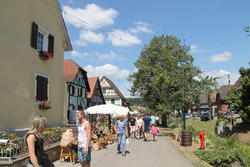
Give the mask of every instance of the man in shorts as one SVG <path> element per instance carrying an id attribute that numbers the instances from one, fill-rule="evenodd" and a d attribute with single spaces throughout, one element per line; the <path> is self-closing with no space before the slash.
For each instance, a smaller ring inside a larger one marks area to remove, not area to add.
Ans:
<path id="1" fill-rule="evenodd" d="M 77 117 L 79 121 L 78 132 L 78 158 L 80 163 L 82 167 L 90 167 L 91 155 L 91 128 L 90 124 L 85 118 L 85 114 L 83 110 L 79 110 L 78 112 L 77 110 Z"/>
<path id="2" fill-rule="evenodd" d="M 136 125 L 136 120 L 133 114 L 131 118 L 130 117 L 129 125 L 132 139 L 133 138 L 135 138 L 135 133 L 136 127 L 135 129 Z"/>
<path id="3" fill-rule="evenodd" d="M 144 123 L 144 141 L 148 141 L 151 125 L 151 119 L 147 113 L 146 116 L 145 115 L 143 119 Z"/>

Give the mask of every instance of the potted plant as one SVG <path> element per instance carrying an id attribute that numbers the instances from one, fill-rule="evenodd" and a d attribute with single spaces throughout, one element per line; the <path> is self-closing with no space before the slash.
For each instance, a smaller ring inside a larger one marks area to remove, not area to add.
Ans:
<path id="1" fill-rule="evenodd" d="M 40 54 L 39 55 L 41 59 L 45 60 L 52 59 L 53 58 L 53 54 L 52 54 L 47 51 L 40 51 Z"/>
<path id="2" fill-rule="evenodd" d="M 39 109 L 45 109 L 46 110 L 51 108 L 50 103 L 50 101 L 43 101 L 41 102 L 43 103 L 39 104 Z"/>

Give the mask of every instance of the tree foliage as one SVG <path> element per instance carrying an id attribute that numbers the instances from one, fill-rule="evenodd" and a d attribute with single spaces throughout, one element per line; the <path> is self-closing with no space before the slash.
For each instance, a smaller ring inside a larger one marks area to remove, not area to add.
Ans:
<path id="1" fill-rule="evenodd" d="M 240 114 L 244 121 L 250 122 L 250 68 L 246 68 L 241 67 L 239 70 L 241 76 L 240 81 L 242 87 L 241 88 L 237 90 L 236 88 L 230 89 L 228 96 L 226 98 L 227 101 L 226 102 L 232 106 L 234 111 L 235 110 L 240 111 Z"/>
<path id="2" fill-rule="evenodd" d="M 146 103 L 141 100 L 141 98 L 127 98 L 127 99 L 129 102 L 131 106 L 137 105 L 138 106 L 146 107 L 147 106 Z"/>
<path id="3" fill-rule="evenodd" d="M 130 90 L 131 94 L 139 96 L 146 102 L 148 107 L 156 113 L 167 113 L 171 112 L 175 110 L 181 110 L 182 106 L 182 94 L 184 89 L 184 105 L 185 107 L 184 111 L 186 111 L 192 107 L 199 98 L 200 92 L 204 90 L 208 90 L 210 86 L 215 84 L 215 82 L 212 78 L 206 77 L 201 77 L 202 71 L 197 67 L 193 65 L 194 58 L 188 53 L 189 47 L 180 44 L 180 40 L 173 36 L 163 35 L 153 37 L 149 44 L 145 44 L 144 48 L 142 49 L 141 54 L 139 58 L 134 64 L 138 71 L 134 73 L 129 76 L 128 80 L 132 82 L 132 86 Z M 184 70 L 184 88 L 183 85 L 183 68 Z"/>

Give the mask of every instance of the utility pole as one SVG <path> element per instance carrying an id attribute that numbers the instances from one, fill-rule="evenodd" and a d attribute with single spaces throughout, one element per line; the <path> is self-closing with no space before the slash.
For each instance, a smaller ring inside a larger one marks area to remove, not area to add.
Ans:
<path id="1" fill-rule="evenodd" d="M 184 80 L 184 69 L 185 71 L 184 66 L 185 62 L 184 64 L 185 59 L 184 61 L 185 47 L 185 39 L 183 39 L 184 43 L 183 49 L 183 53 L 182 62 L 183 70 L 182 79 L 183 77 L 182 84 L 183 89 L 182 94 L 182 112 L 183 126 L 183 130 L 187 129 L 186 128 L 185 116 L 185 112 L 184 109 L 185 111 L 184 102 L 184 87 L 185 89 L 184 83 L 185 85 Z"/>

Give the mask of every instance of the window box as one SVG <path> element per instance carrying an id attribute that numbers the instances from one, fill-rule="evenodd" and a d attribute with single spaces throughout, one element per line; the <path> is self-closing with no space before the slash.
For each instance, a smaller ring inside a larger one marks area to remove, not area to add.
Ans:
<path id="1" fill-rule="evenodd" d="M 50 53 L 46 51 L 40 51 L 40 54 L 39 55 L 41 59 L 45 60 L 52 59 L 53 58 L 53 54 Z"/>
<path id="2" fill-rule="evenodd" d="M 50 103 L 50 101 L 46 102 L 47 101 L 42 101 L 41 105 L 40 103 L 39 105 L 39 109 L 45 109 L 46 110 L 51 108 Z"/>

